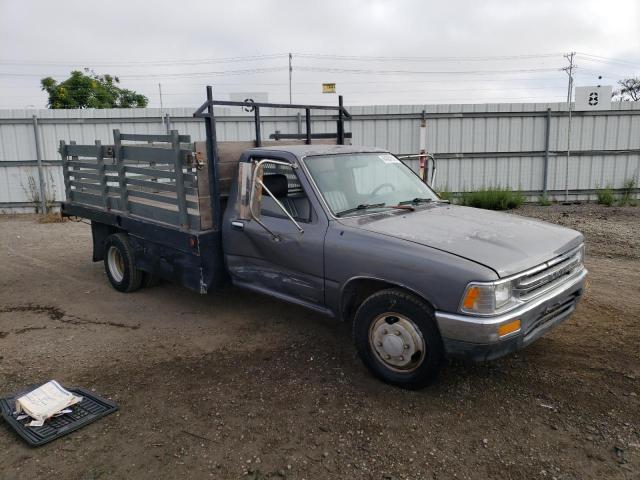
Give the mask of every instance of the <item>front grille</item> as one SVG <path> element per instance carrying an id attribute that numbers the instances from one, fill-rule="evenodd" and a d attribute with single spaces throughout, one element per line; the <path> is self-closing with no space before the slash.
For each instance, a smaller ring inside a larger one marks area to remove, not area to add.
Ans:
<path id="1" fill-rule="evenodd" d="M 525 302 L 554 288 L 563 283 L 583 268 L 582 251 L 582 245 L 564 255 L 545 263 L 532 271 L 518 278 L 514 282 L 514 294 L 520 300 Z"/>
<path id="2" fill-rule="evenodd" d="M 575 308 L 577 299 L 581 295 L 578 293 L 572 295 L 559 304 L 552 307 L 548 308 L 541 313 L 539 317 L 527 325 L 527 327 L 524 333 L 526 342 L 528 336 L 534 333 L 539 329 L 543 327 L 548 323 L 556 319 L 561 316 L 565 316 L 571 313 Z"/>

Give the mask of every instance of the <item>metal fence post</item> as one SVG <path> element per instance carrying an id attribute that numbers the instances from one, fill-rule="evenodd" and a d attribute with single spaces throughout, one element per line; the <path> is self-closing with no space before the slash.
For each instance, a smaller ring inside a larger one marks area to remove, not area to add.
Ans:
<path id="1" fill-rule="evenodd" d="M 41 146 L 38 122 L 37 115 L 33 115 L 32 119 L 33 121 L 33 125 L 35 141 L 37 165 L 39 184 L 38 184 L 40 204 L 40 213 L 44 215 L 47 213 L 46 202 L 46 191 L 44 175 L 43 171 Z"/>
<path id="2" fill-rule="evenodd" d="M 548 173 L 549 153 L 550 131 L 551 114 L 551 110 L 552 109 L 548 108 L 546 113 L 545 136 L 545 152 L 544 156 L 543 179 L 543 196 L 547 197 L 548 183 Z"/>
<path id="3" fill-rule="evenodd" d="M 305 143 L 307 144 L 311 144 L 312 143 L 311 138 L 311 116 L 310 109 L 308 108 L 306 110 L 305 108 L 305 113 L 306 135 L 306 139 Z"/>
<path id="4" fill-rule="evenodd" d="M 66 153 L 66 145 L 65 141 L 61 140 L 60 143 L 59 151 L 61 155 L 65 192 L 65 197 L 67 201 L 72 200 L 71 185 L 69 175 L 69 170 L 68 157 Z"/>
<path id="5" fill-rule="evenodd" d="M 565 203 L 569 202 L 569 169 L 570 163 L 571 141 L 571 134 L 572 112 L 571 89 L 569 93 L 568 112 L 567 141 L 566 161 L 565 180 Z M 572 84 L 573 80 L 571 78 L 570 83 L 570 88 L 572 88 Z"/>
<path id="6" fill-rule="evenodd" d="M 337 131 L 337 143 L 343 146 L 345 137 L 344 132 L 344 128 L 343 109 L 342 111 L 343 103 L 343 96 L 339 94 L 338 101 L 340 108 L 338 112 Z"/>

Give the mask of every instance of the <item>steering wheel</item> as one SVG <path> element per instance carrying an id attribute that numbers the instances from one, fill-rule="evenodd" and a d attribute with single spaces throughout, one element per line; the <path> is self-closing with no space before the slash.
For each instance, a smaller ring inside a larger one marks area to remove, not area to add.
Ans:
<path id="1" fill-rule="evenodd" d="M 383 189 L 385 187 L 390 187 L 392 192 L 395 192 L 396 190 L 395 186 L 393 184 L 389 183 L 383 183 L 377 187 L 371 192 L 369 196 L 372 197 L 376 196 L 379 190 Z"/>

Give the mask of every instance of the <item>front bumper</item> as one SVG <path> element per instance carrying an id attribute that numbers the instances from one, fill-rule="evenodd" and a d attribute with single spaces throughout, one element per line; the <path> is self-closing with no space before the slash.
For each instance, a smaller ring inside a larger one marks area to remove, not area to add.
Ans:
<path id="1" fill-rule="evenodd" d="M 477 361 L 491 360 L 525 347 L 541 336 L 547 331 L 567 319 L 574 311 L 583 292 L 587 271 L 583 268 L 558 287 L 531 301 L 507 313 L 493 317 L 478 317 L 437 311 L 435 315 L 447 355 Z M 501 325 L 509 323 L 519 318 L 522 327 L 517 331 L 499 338 L 498 329 Z"/>

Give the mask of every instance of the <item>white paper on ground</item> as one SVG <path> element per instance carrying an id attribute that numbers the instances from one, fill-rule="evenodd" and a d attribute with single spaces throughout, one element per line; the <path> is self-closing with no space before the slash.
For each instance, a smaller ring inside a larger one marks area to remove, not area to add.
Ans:
<path id="1" fill-rule="evenodd" d="M 64 409 L 54 415 L 54 417 L 60 416 L 65 414 L 72 413 L 72 409 Z"/>
<path id="2" fill-rule="evenodd" d="M 70 406 L 82 401 L 82 397 L 77 396 L 63 388 L 58 382 L 52 380 L 30 392 L 22 396 L 16 400 L 16 411 L 19 413 L 23 412 L 30 416 L 34 420 L 28 425 L 33 426 L 42 426 L 45 420 L 60 412 Z"/>

